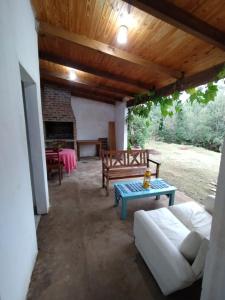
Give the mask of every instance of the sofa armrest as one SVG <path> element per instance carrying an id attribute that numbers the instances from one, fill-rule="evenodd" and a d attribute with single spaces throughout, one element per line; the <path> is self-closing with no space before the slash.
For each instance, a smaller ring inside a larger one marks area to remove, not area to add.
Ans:
<path id="1" fill-rule="evenodd" d="M 186 260 L 180 252 L 172 243 L 154 221 L 149 217 L 145 211 L 136 211 L 134 218 L 134 229 L 135 243 L 137 247 L 155 278 L 161 289 L 164 295 L 167 295 L 181 289 L 191 285 L 196 279 L 196 278 L 189 263 Z"/>

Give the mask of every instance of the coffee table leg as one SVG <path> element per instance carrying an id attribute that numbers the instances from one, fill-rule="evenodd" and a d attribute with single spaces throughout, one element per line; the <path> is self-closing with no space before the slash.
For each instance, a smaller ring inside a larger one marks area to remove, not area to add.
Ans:
<path id="1" fill-rule="evenodd" d="M 124 220 L 126 219 L 127 211 L 126 213 L 127 207 L 127 200 L 123 198 L 121 198 L 122 202 L 122 208 L 121 215 L 121 219 Z"/>
<path id="2" fill-rule="evenodd" d="M 118 193 L 116 186 L 115 189 L 115 195 L 114 202 L 114 206 L 118 206 L 119 202 L 119 191 Z"/>
<path id="3" fill-rule="evenodd" d="M 174 204 L 175 192 L 172 192 L 169 196 L 169 206 L 175 205 Z"/>
<path id="4" fill-rule="evenodd" d="M 156 200 L 160 200 L 160 195 L 157 195 L 156 198 Z"/>

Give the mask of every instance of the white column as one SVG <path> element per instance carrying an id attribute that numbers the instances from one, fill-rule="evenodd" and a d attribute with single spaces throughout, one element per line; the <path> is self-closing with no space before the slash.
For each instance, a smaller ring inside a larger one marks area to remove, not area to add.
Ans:
<path id="1" fill-rule="evenodd" d="M 116 134 L 116 144 L 117 150 L 127 150 L 127 122 L 126 124 L 127 109 L 126 102 L 116 102 L 115 111 L 115 116 Z"/>
<path id="2" fill-rule="evenodd" d="M 206 263 L 204 274 L 202 290 L 201 300 L 225 300 L 225 143 L 224 141 L 223 151 L 220 166 L 218 181 L 214 213 L 213 218 L 211 234 L 209 250 Z"/>

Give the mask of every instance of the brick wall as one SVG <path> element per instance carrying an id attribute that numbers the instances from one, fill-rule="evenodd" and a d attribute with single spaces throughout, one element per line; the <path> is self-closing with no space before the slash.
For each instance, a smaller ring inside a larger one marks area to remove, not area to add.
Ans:
<path id="1" fill-rule="evenodd" d="M 74 114 L 71 105 L 71 93 L 68 89 L 54 85 L 46 83 L 44 83 L 41 87 L 42 105 L 43 121 L 68 122 L 73 122 L 74 124 L 74 140 L 76 141 L 76 122 Z M 75 144 L 75 149 L 76 147 L 76 143 Z"/>
<path id="2" fill-rule="evenodd" d="M 46 121 L 75 122 L 75 118 L 72 110 L 71 103 L 71 92 L 67 89 L 48 84 L 44 84 L 42 87 L 42 102 L 43 120 Z"/>

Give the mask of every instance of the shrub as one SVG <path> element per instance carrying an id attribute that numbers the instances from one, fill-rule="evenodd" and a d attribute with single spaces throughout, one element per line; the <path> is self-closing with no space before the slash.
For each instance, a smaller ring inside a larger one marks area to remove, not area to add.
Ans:
<path id="1" fill-rule="evenodd" d="M 143 148 L 145 144 L 150 138 L 170 143 L 186 144 L 190 144 L 203 147 L 215 151 L 221 151 L 222 146 L 225 134 L 225 89 L 221 88 L 215 100 L 205 105 L 194 102 L 192 104 L 189 102 L 184 102 L 182 105 L 182 110 L 175 113 L 170 117 L 163 118 L 161 114 L 160 107 L 153 107 L 151 111 L 148 120 L 138 116 L 134 116 L 132 122 L 129 122 L 129 130 L 128 134 L 130 146 L 139 145 Z"/>
<path id="2" fill-rule="evenodd" d="M 150 136 L 150 124 L 149 120 L 138 116 L 136 116 L 131 120 L 133 121 L 128 124 L 128 148 L 130 148 L 133 146 L 139 146 L 142 148 L 146 147 L 145 146 L 145 143 L 149 140 Z"/>

